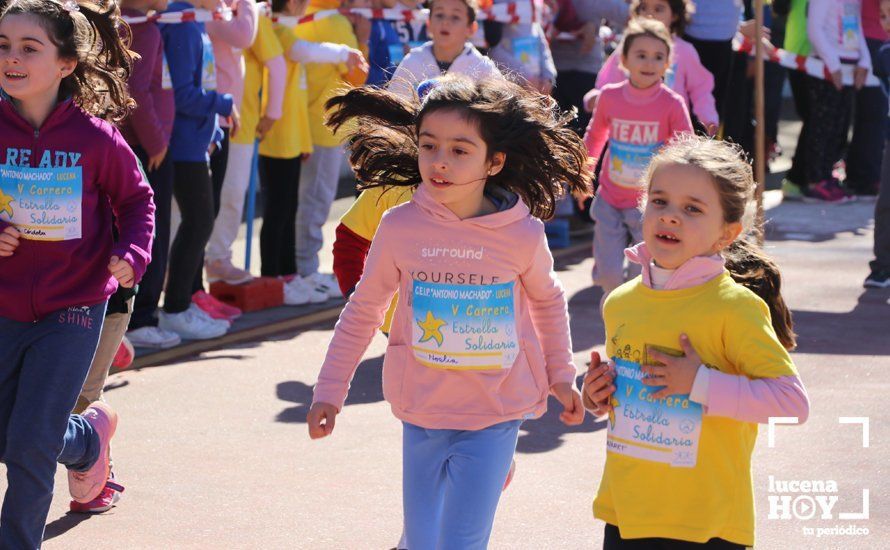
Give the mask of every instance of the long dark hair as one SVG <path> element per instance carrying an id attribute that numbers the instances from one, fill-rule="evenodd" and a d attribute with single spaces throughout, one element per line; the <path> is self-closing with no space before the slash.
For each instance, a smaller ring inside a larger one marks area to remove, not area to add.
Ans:
<path id="1" fill-rule="evenodd" d="M 79 106 L 92 115 L 114 121 L 122 120 L 135 103 L 129 95 L 126 84 L 136 55 L 128 49 L 130 34 L 128 25 L 120 19 L 120 12 L 115 0 L 77 1 L 70 0 L 64 4 L 54 0 L 11 0 L 3 11 L 0 19 L 10 15 L 26 14 L 36 17 L 57 49 L 59 58 L 77 60 L 74 72 L 62 79 L 59 92 L 59 97 L 71 97 Z"/>
<path id="2" fill-rule="evenodd" d="M 575 113 L 562 113 L 553 99 L 501 79 L 491 79 L 475 82 L 463 77 L 443 77 L 433 86 L 420 105 L 384 90 L 370 87 L 354 88 L 329 100 L 326 105 L 330 113 L 327 124 L 336 131 L 342 127 L 346 132 L 351 164 L 362 189 L 380 186 L 418 186 L 421 182 L 418 161 L 418 134 L 425 115 L 440 110 L 461 110 L 476 125 L 486 146 L 489 159 L 497 152 L 505 153 L 506 159 L 503 169 L 497 174 L 489 177 L 486 184 L 499 186 L 519 195 L 536 217 L 546 220 L 553 216 L 556 200 L 568 191 L 586 194 L 589 190 L 590 176 L 586 149 L 583 142 L 567 125 Z"/>
<path id="3" fill-rule="evenodd" d="M 689 134 L 676 138 L 654 156 L 649 166 L 646 181 L 651 182 L 655 173 L 661 166 L 675 164 L 694 166 L 706 172 L 715 184 L 720 200 L 725 223 L 742 223 L 743 233 L 722 252 L 728 270 L 735 281 L 749 289 L 762 298 L 769 308 L 773 328 L 781 344 L 791 351 L 796 345 L 792 316 L 781 294 L 781 275 L 777 265 L 770 259 L 754 241 L 760 236 L 760 229 L 753 227 L 755 212 L 754 196 L 756 187 L 751 166 L 741 147 L 737 145 Z"/>

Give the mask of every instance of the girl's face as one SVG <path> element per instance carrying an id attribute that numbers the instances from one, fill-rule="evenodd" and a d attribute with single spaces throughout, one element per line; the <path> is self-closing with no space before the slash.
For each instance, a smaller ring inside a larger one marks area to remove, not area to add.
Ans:
<path id="1" fill-rule="evenodd" d="M 662 82 L 665 73 L 669 66 L 669 51 L 666 45 L 660 40 L 647 36 L 639 36 L 633 40 L 627 55 L 621 58 L 622 65 L 628 71 L 630 83 L 635 87 L 645 89 Z"/>
<path id="2" fill-rule="evenodd" d="M 76 66 L 76 60 L 59 58 L 58 49 L 50 39 L 46 31 L 35 16 L 23 14 L 5 16 L 0 22 L 0 88 L 17 100 L 24 102 L 32 100 L 55 100 L 62 78 L 71 74 Z"/>
<path id="3" fill-rule="evenodd" d="M 505 157 L 503 153 L 496 153 L 491 161 L 487 157 L 487 147 L 475 124 L 467 120 L 464 113 L 456 109 L 447 109 L 432 112 L 424 116 L 420 127 L 418 164 L 423 185 L 437 201 L 445 205 L 455 212 L 465 212 L 468 206 L 481 205 L 485 182 L 488 176 L 498 173 L 502 167 Z"/>
<path id="4" fill-rule="evenodd" d="M 662 23 L 670 32 L 672 25 L 677 21 L 677 16 L 673 13 L 668 0 L 641 0 L 636 15 L 638 17 L 646 18 L 656 20 Z"/>
<path id="5" fill-rule="evenodd" d="M 742 228 L 740 223 L 726 223 L 717 187 L 709 174 L 698 167 L 676 164 L 665 164 L 656 169 L 649 186 L 648 197 L 643 216 L 643 238 L 657 265 L 666 269 L 676 269 L 692 257 L 713 255 L 727 246 L 738 236 Z"/>

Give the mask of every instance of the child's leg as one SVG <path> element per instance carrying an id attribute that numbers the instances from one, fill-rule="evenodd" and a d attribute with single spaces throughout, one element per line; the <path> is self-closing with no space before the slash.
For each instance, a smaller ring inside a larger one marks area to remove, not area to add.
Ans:
<path id="1" fill-rule="evenodd" d="M 831 178 L 833 165 L 839 159 L 840 147 L 849 123 L 849 101 L 851 97 L 849 89 L 839 91 L 829 82 L 811 77 L 809 80 L 811 113 L 805 145 L 808 162 L 807 171 L 807 183 L 811 185 Z"/>
<path id="2" fill-rule="evenodd" d="M 0 516 L 0 548 L 38 548 L 41 544 L 44 526 L 51 502 L 57 461 L 65 444 L 66 433 L 73 408 L 94 354 L 103 322 L 105 303 L 86 308 L 71 308 L 55 312 L 20 332 L 18 341 L 4 342 L 0 347 L 5 369 L 8 359 L 17 360 L 13 378 L 6 377 L 1 386 L 4 404 L 11 403 L 7 418 L 2 419 L 0 452 L 7 467 L 8 486 Z M 8 398 L 10 384 L 14 386 L 14 397 Z M 80 436 L 83 440 L 93 435 L 88 431 Z"/>
<path id="3" fill-rule="evenodd" d="M 290 275 L 296 273 L 295 264 L 294 225 L 296 210 L 297 187 L 300 175 L 300 157 L 286 159 L 274 158 L 260 155 L 259 160 L 259 170 L 261 185 L 263 192 L 263 203 L 264 213 L 260 236 L 261 272 L 264 276 Z"/>
<path id="4" fill-rule="evenodd" d="M 313 153 L 304 164 L 299 182 L 299 206 L 296 218 L 296 260 L 300 276 L 308 276 L 317 272 L 319 268 L 318 252 L 323 246 L 322 228 L 330 212 L 331 205 L 336 195 L 341 163 L 343 158 L 343 149 L 339 147 L 327 147 L 315 146 Z"/>
<path id="5" fill-rule="evenodd" d="M 875 208 L 874 253 L 875 259 L 870 266 L 873 272 L 890 272 L 890 141 L 886 141 L 884 150 L 879 193 Z"/>
<path id="6" fill-rule="evenodd" d="M 192 287 L 197 273 L 202 267 L 202 253 L 212 231 L 214 219 L 211 176 L 207 162 L 175 162 L 173 193 L 183 218 L 170 249 L 168 280 L 166 291 L 164 310 L 168 313 L 174 314 L 186 311 L 191 303 Z"/>
<path id="7" fill-rule="evenodd" d="M 594 199 L 591 209 L 593 217 L 596 223 L 593 242 L 593 254 L 594 260 L 593 275 L 594 283 L 602 287 L 604 297 L 624 282 L 624 251 L 627 241 L 627 230 L 621 210 L 614 208 L 599 196 Z"/>
<path id="8" fill-rule="evenodd" d="M 458 432 L 452 439 L 446 469 L 446 492 L 437 548 L 486 549 L 488 543 L 498 502 L 512 461 L 521 422 L 517 420 L 501 423 L 482 430 Z"/>
<path id="9" fill-rule="evenodd" d="M 79 414 L 92 403 L 101 399 L 103 390 L 107 379 L 112 362 L 129 324 L 131 313 L 114 313 L 106 315 L 102 328 L 95 355 L 77 401 L 74 413 Z M 132 299 L 125 302 L 131 311 Z"/>
<path id="10" fill-rule="evenodd" d="M 252 165 L 254 146 L 250 144 L 230 143 L 226 172 L 221 191 L 219 212 L 215 221 L 213 231 L 207 246 L 206 257 L 208 261 L 231 259 L 231 247 L 236 239 L 242 218 L 245 201 L 245 195 L 249 182 Z"/>
<path id="11" fill-rule="evenodd" d="M 621 211 L 625 227 L 630 239 L 630 245 L 635 245 L 643 241 L 642 226 L 642 213 L 638 208 L 625 209 Z M 634 262 L 628 262 L 627 275 L 628 279 L 632 279 L 641 273 L 642 266 Z"/>
<path id="12" fill-rule="evenodd" d="M 436 550 L 445 495 L 445 479 L 450 439 L 451 430 L 429 430 L 403 422 L 403 509 L 406 546 L 412 550 Z"/>
<path id="13" fill-rule="evenodd" d="M 157 322 L 155 317 L 161 295 L 164 289 L 170 240 L 171 212 L 173 185 L 173 164 L 168 156 L 156 170 L 146 172 L 150 184 L 154 193 L 155 213 L 155 236 L 152 246 L 151 260 L 139 285 L 139 291 L 135 299 L 131 330 L 149 326 L 156 326 Z M 144 167 L 147 166 L 148 156 L 142 149 L 135 149 Z"/>

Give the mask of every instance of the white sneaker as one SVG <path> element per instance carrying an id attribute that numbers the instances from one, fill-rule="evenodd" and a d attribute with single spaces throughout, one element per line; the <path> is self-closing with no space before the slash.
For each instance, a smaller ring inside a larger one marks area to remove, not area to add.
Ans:
<path id="1" fill-rule="evenodd" d="M 163 311 L 159 312 L 159 328 L 177 333 L 182 339 L 202 340 L 220 337 L 228 331 L 227 323 L 211 319 L 193 304 L 185 312 L 171 314 Z"/>
<path id="2" fill-rule="evenodd" d="M 154 326 L 146 326 L 126 332 L 126 336 L 134 347 L 148 348 L 165 349 L 181 344 L 181 338 L 177 333 Z"/>
<path id="3" fill-rule="evenodd" d="M 313 284 L 318 288 L 325 292 L 328 298 L 342 298 L 343 296 L 338 283 L 334 275 L 325 273 L 316 272 L 304 278 Z"/>
<path id="4" fill-rule="evenodd" d="M 284 305 L 304 305 L 310 303 L 321 303 L 327 301 L 328 297 L 327 293 L 305 279 L 299 276 L 295 276 L 292 280 L 284 285 Z"/>
<path id="5" fill-rule="evenodd" d="M 217 319 L 211 316 L 211 314 L 206 311 L 199 306 L 193 301 L 190 305 L 190 309 L 194 309 L 195 313 L 205 319 L 211 323 L 219 324 L 227 329 L 232 326 L 232 321 L 227 319 Z"/>

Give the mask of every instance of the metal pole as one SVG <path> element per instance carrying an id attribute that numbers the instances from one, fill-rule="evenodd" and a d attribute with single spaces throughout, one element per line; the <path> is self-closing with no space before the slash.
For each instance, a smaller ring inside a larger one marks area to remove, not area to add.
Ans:
<path id="1" fill-rule="evenodd" d="M 754 86 L 755 96 L 755 167 L 757 213 L 757 227 L 762 241 L 763 215 L 763 196 L 766 174 L 766 151 L 765 118 L 764 62 L 765 56 L 764 46 L 761 39 L 764 20 L 764 0 L 755 0 L 755 81 Z"/>
<path id="2" fill-rule="evenodd" d="M 251 168 L 247 193 L 246 216 L 246 237 L 245 270 L 250 271 L 252 248 L 253 229 L 255 213 L 256 190 L 258 175 L 258 141 L 255 141 L 251 163 Z"/>

